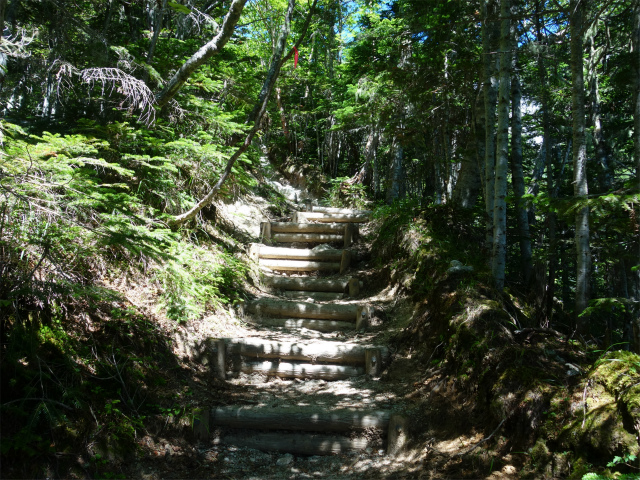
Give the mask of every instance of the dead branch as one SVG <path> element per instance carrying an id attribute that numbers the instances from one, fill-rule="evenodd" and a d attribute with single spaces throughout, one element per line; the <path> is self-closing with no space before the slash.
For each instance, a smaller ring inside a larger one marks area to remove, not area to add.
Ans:
<path id="1" fill-rule="evenodd" d="M 132 76 L 117 68 L 90 68 L 81 71 L 80 75 L 83 82 L 92 86 L 96 83 L 100 83 L 102 87 L 102 95 L 111 96 L 115 91 L 124 95 L 125 99 L 124 103 L 127 104 L 130 111 L 139 110 L 140 112 L 139 120 L 148 125 L 152 123 L 155 119 L 155 108 L 154 110 L 155 99 L 154 95 L 144 82 Z M 111 89 L 106 93 L 107 88 Z"/>

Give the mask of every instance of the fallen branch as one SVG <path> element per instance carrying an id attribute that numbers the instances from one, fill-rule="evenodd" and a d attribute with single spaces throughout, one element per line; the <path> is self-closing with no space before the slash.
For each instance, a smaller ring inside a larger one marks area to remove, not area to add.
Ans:
<path id="1" fill-rule="evenodd" d="M 470 454 L 472 452 L 481 445 L 489 440 L 497 433 L 504 423 L 506 421 L 507 417 L 505 417 L 500 423 L 496 429 L 487 437 L 476 444 L 471 448 L 464 452 L 457 454 L 457 456 L 462 456 Z"/>
<path id="2" fill-rule="evenodd" d="M 4 403 L 0 405 L 2 408 L 8 405 L 20 402 L 27 401 L 36 401 L 46 403 L 50 403 L 55 405 L 66 409 L 70 411 L 74 411 L 74 408 L 60 402 L 51 399 L 43 398 L 31 397 L 27 397 L 29 398 L 24 398 L 10 401 Z"/>
<path id="3" fill-rule="evenodd" d="M 540 328 L 533 327 L 524 328 L 519 330 L 514 331 L 514 334 L 519 335 L 527 334 L 532 333 L 538 333 L 547 335 L 551 335 L 555 336 L 559 338 L 564 338 L 563 334 L 553 329 L 549 328 L 545 328 L 539 327 Z"/>

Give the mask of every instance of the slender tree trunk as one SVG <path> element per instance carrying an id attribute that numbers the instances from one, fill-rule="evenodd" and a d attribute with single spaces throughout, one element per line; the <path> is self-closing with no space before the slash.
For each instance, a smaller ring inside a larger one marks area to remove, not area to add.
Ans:
<path id="1" fill-rule="evenodd" d="M 387 203 L 390 204 L 394 201 L 403 197 L 405 192 L 405 187 L 404 183 L 405 179 L 403 163 L 403 148 L 398 138 L 396 138 L 394 159 L 391 166 L 390 179 L 390 184 L 386 198 Z"/>
<path id="2" fill-rule="evenodd" d="M 511 141 L 511 159 L 512 181 L 516 204 L 516 210 L 521 260 L 522 276 L 525 285 L 529 284 L 531 277 L 533 267 L 532 262 L 532 251 L 529 227 L 528 213 L 525 202 L 523 198 L 525 193 L 524 175 L 522 163 L 522 131 L 521 88 L 520 79 L 518 73 L 514 72 L 512 79 L 512 104 L 511 127 L 512 136 Z"/>
<path id="3" fill-rule="evenodd" d="M 494 51 L 499 29 L 495 13 L 495 0 L 484 0 L 483 5 L 483 24 L 482 28 L 483 46 L 484 84 L 485 117 L 486 121 L 485 134 L 485 162 L 484 173 L 486 225 L 486 245 L 489 251 L 493 252 L 493 229 L 494 201 L 496 145 L 495 139 L 496 105 L 498 89 L 498 80 L 496 76 L 496 56 Z"/>
<path id="4" fill-rule="evenodd" d="M 571 0 L 570 5 L 571 14 L 570 19 L 571 45 L 573 138 L 574 197 L 576 201 L 582 204 L 586 202 L 588 196 L 586 139 L 585 132 L 585 102 L 583 68 L 583 45 L 585 0 Z M 575 221 L 575 236 L 577 269 L 576 278 L 576 320 L 579 334 L 586 335 L 589 330 L 588 320 L 580 314 L 588 307 L 591 263 L 589 220 L 589 207 L 585 205 L 576 210 Z"/>
<path id="5" fill-rule="evenodd" d="M 276 98 L 277 104 L 280 114 L 281 123 L 283 131 L 284 136 L 289 150 L 292 151 L 292 146 L 288 123 L 281 97 L 281 90 L 278 86 L 275 90 L 276 92 Z"/>
<path id="6" fill-rule="evenodd" d="M 230 174 L 235 161 L 248 149 L 254 136 L 259 129 L 262 117 L 266 109 L 269 97 L 274 87 L 282 65 L 282 58 L 291 26 L 291 19 L 295 5 L 295 0 L 289 0 L 288 8 L 276 47 L 271 59 L 270 68 L 267 74 L 260 96 L 263 100 L 253 127 L 242 144 L 231 157 L 228 161 L 225 169 L 221 177 L 208 194 L 186 213 L 177 216 L 169 223 L 173 227 L 177 227 L 194 218 L 201 210 L 212 202 L 226 179 Z M 262 97 L 262 91 L 266 90 L 267 94 Z"/>
<path id="7" fill-rule="evenodd" d="M 159 37 L 160 32 L 162 29 L 163 20 L 165 13 L 167 5 L 167 0 L 163 0 L 160 10 L 156 11 L 154 23 L 154 30 L 152 38 L 147 56 L 146 63 L 150 65 L 153 59 L 157 42 Z"/>
<path id="8" fill-rule="evenodd" d="M 613 181 L 609 155 L 603 130 L 601 115 L 601 102 L 599 89 L 598 68 L 603 58 L 606 54 L 606 47 L 595 48 L 595 34 L 598 32 L 594 32 L 590 39 L 590 52 L 588 66 L 588 74 L 589 92 L 591 108 L 591 120 L 593 128 L 593 139 L 595 146 L 595 157 L 596 163 L 599 167 L 599 186 L 602 192 L 607 192 L 612 189 Z"/>
<path id="9" fill-rule="evenodd" d="M 213 39 L 198 50 L 193 56 L 188 59 L 168 82 L 164 89 L 156 95 L 156 100 L 159 107 L 163 107 L 175 96 L 182 86 L 193 72 L 210 58 L 218 53 L 224 46 L 230 38 L 241 15 L 245 4 L 247 0 L 233 0 L 219 32 Z"/>
<path id="10" fill-rule="evenodd" d="M 633 55 L 632 57 L 635 68 L 634 103 L 634 152 L 636 168 L 636 176 L 637 190 L 640 191 L 640 0 L 636 0 L 634 12 L 634 26 L 632 43 L 633 47 Z"/>
<path id="11" fill-rule="evenodd" d="M 512 43 L 511 39 L 510 16 L 510 0 L 501 0 L 500 5 L 501 27 L 500 50 L 500 80 L 498 106 L 498 120 L 495 177 L 494 199 L 492 271 L 496 288 L 500 290 L 504 289 L 506 257 L 506 203 L 509 157 L 509 121 L 510 89 L 512 56 L 510 51 Z"/>
<path id="12" fill-rule="evenodd" d="M 634 132 L 633 136 L 634 144 L 634 151 L 636 170 L 636 191 L 640 193 L 640 0 L 636 0 L 634 11 L 634 25 L 632 43 L 633 51 L 632 60 L 635 66 L 634 105 Z M 633 272 L 632 283 L 633 297 L 636 302 L 640 300 L 640 268 Z M 636 259 L 640 257 L 640 226 L 637 225 L 640 223 L 640 208 L 636 207 L 635 211 L 636 217 L 636 240 L 637 246 Z M 640 353 L 640 320 L 636 320 L 634 324 L 634 331 L 639 334 L 633 337 L 635 341 L 634 350 L 636 353 Z"/>

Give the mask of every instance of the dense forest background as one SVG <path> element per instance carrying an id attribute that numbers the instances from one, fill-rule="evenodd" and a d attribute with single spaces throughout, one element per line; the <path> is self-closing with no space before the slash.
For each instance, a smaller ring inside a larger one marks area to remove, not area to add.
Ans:
<path id="1" fill-rule="evenodd" d="M 125 308 L 107 282 L 134 267 L 158 285 L 157 303 L 167 317 L 180 323 L 200 319 L 239 298 L 247 268 L 230 239 L 214 236 L 206 226 L 216 218 L 216 204 L 258 190 L 282 207 L 283 199 L 265 190 L 260 180 L 272 168 L 330 205 L 379 208 L 382 216 L 409 211 L 408 217 L 445 213 L 483 232 L 479 246 L 471 236 L 458 255 L 467 264 L 471 255 L 481 256 L 494 290 L 522 300 L 532 328 L 562 332 L 584 346 L 640 351 L 640 1 L 618 0 L 353 1 L 237 0 L 0 0 L 0 133 L 0 314 L 3 346 L 3 413 L 20 406 L 25 420 L 17 423 L 3 451 L 37 455 L 50 441 L 31 427 L 39 421 L 17 400 L 26 399 L 47 415 L 61 414 L 88 391 L 81 374 L 67 365 L 64 376 L 38 366 L 39 345 L 49 342 L 67 353 L 75 342 L 66 329 L 56 327 L 63 319 L 110 303 L 108 315 L 129 321 L 136 316 Z M 110 361 L 94 354 L 92 375 L 118 367 L 115 353 Z M 140 357 L 136 368 L 147 373 L 152 363 Z M 136 395 L 130 391 L 120 398 L 137 405 Z M 92 358 L 89 347 L 70 356 Z"/>

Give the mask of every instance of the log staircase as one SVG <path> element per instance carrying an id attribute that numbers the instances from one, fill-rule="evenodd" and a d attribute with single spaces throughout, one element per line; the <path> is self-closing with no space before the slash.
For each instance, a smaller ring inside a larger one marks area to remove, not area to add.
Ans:
<path id="1" fill-rule="evenodd" d="M 373 309 L 359 298 L 363 284 L 357 277 L 349 275 L 352 253 L 349 249 L 359 236 L 359 225 L 370 220 L 370 211 L 316 207 L 307 202 L 305 212 L 295 212 L 291 222 L 263 222 L 261 226 L 261 244 L 250 245 L 250 254 L 261 270 L 263 296 L 243 303 L 239 309 L 245 319 L 265 331 L 265 336 L 248 338 L 224 338 L 211 340 L 212 368 L 217 378 L 223 381 L 254 374 L 288 380 L 333 382 L 378 377 L 390 359 L 390 352 L 385 346 L 362 343 L 356 338 L 342 340 L 366 329 Z M 391 454 L 399 450 L 406 439 L 406 420 L 391 410 L 358 406 L 338 407 L 307 399 L 275 405 L 259 404 L 261 392 L 255 392 L 258 404 L 218 406 L 195 416 L 194 433 L 201 439 L 213 439 L 215 443 L 297 455 L 328 455 L 370 449 L 372 435 L 377 438 L 376 448 L 384 448 Z M 342 332 L 340 342 L 336 338 L 336 332 Z M 312 332 L 315 337 L 310 339 L 305 333 Z"/>

